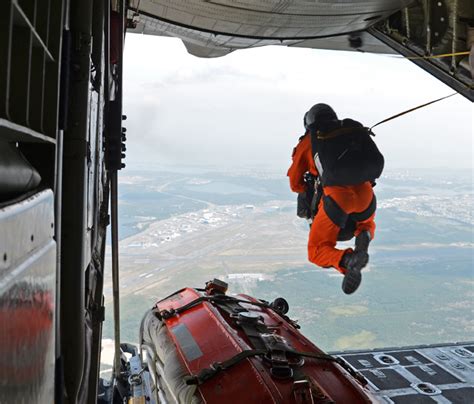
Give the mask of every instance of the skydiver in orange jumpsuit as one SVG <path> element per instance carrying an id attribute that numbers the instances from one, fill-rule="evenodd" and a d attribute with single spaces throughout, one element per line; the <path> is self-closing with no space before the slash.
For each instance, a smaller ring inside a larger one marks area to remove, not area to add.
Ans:
<path id="1" fill-rule="evenodd" d="M 355 222 L 355 249 L 349 248 L 343 250 L 336 248 L 339 233 L 342 229 L 332 221 L 326 212 L 321 198 L 316 215 L 313 220 L 309 234 L 308 249 L 308 260 L 321 267 L 333 267 L 344 275 L 342 286 L 343 291 L 347 294 L 353 293 L 359 287 L 361 280 L 361 270 L 368 264 L 368 247 L 370 242 L 374 237 L 375 228 L 374 213 L 364 220 Z M 293 192 L 302 193 L 307 191 L 307 185 L 304 179 L 304 173 L 309 172 L 314 176 L 318 175 L 312 151 L 311 137 L 308 127 L 316 122 L 337 120 L 337 116 L 331 107 L 325 104 L 316 104 L 305 115 L 304 122 L 306 130 L 305 135 L 301 137 L 298 145 L 294 148 L 292 158 L 293 162 L 287 173 L 290 183 L 290 187 Z M 323 186 L 323 194 L 331 197 L 344 212 L 348 214 L 362 212 L 368 208 L 374 197 L 371 182 L 367 182 L 356 185 L 346 186 Z"/>

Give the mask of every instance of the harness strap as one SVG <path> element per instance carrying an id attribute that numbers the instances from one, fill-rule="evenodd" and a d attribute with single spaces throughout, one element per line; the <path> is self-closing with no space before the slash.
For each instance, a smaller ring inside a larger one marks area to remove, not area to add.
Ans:
<path id="1" fill-rule="evenodd" d="M 258 322 L 253 323 L 239 318 L 239 313 L 248 312 L 248 310 L 244 308 L 237 302 L 231 301 L 223 303 L 219 301 L 218 307 L 227 313 L 230 317 L 234 319 L 236 323 L 244 332 L 251 342 L 251 345 L 256 349 L 267 349 L 260 337 L 261 333 L 268 333 L 269 331 L 264 323 Z"/>
<path id="2" fill-rule="evenodd" d="M 323 205 L 325 212 L 332 222 L 341 228 L 344 228 L 348 219 L 349 215 L 334 201 L 334 199 L 327 195 L 323 195 Z"/>
<path id="3" fill-rule="evenodd" d="M 311 214 L 311 220 L 312 218 L 313 220 L 317 213 L 321 199 L 323 195 L 323 189 L 319 176 L 314 177 L 314 189 L 313 196 L 311 202 L 310 208 Z"/>
<path id="4" fill-rule="evenodd" d="M 238 303 L 243 303 L 268 308 L 273 308 L 266 302 L 252 302 L 225 295 L 215 295 L 211 296 L 201 296 L 179 308 L 160 311 L 156 310 L 155 314 L 161 319 L 168 319 L 205 301 L 213 302 L 234 318 L 256 349 L 242 351 L 224 362 L 215 362 L 208 368 L 203 369 L 196 375 L 185 376 L 186 385 L 200 385 L 213 377 L 220 372 L 228 369 L 250 357 L 261 356 L 270 363 L 270 371 L 273 377 L 286 379 L 294 376 L 292 367 L 297 367 L 303 364 L 290 364 L 290 356 L 305 357 L 333 362 L 338 364 L 363 385 L 367 384 L 365 378 L 354 370 L 343 360 L 328 354 L 297 351 L 288 346 L 286 342 L 271 334 L 269 330 L 264 323 L 243 317 L 239 319 L 239 313 L 248 311 Z"/>
<path id="5" fill-rule="evenodd" d="M 315 133 L 318 140 L 325 140 L 332 139 L 339 136 L 344 135 L 351 134 L 370 135 L 375 136 L 369 128 L 363 127 L 341 127 L 330 132 L 324 133 L 319 131 Z"/>
<path id="6" fill-rule="evenodd" d="M 240 327 L 249 340 L 250 344 L 254 349 L 265 350 L 266 354 L 264 359 L 270 364 L 270 372 L 273 377 L 282 379 L 291 378 L 293 375 L 293 370 L 290 366 L 286 353 L 288 346 L 270 332 L 265 323 L 254 317 L 248 318 L 244 314 L 249 312 L 237 302 L 230 301 L 225 303 L 219 303 L 218 306 L 233 318 L 234 318 L 236 325 Z"/>
<path id="7" fill-rule="evenodd" d="M 172 308 L 168 310 L 167 309 L 163 310 L 159 310 L 158 306 L 155 312 L 155 314 L 158 318 L 160 320 L 164 319 L 168 319 L 177 315 L 196 306 L 197 305 L 205 301 L 210 301 L 212 297 L 208 296 L 200 296 L 200 297 L 178 308 Z"/>
<path id="8" fill-rule="evenodd" d="M 205 368 L 200 371 L 197 375 L 189 375 L 184 378 L 186 385 L 200 385 L 213 377 L 222 371 L 226 370 L 230 368 L 244 360 L 248 358 L 258 356 L 264 355 L 268 352 L 263 349 L 256 349 L 254 350 L 247 350 L 243 351 L 229 359 L 223 362 L 216 362 L 212 364 L 210 368 Z"/>
<path id="9" fill-rule="evenodd" d="M 328 397 L 326 393 L 315 383 L 310 379 L 303 375 L 299 373 L 299 370 L 295 369 L 295 375 L 293 385 L 293 396 L 295 404 L 337 404 L 332 399 Z"/>
<path id="10" fill-rule="evenodd" d="M 355 221 L 356 222 L 360 222 L 369 219 L 376 210 L 377 204 L 376 198 L 374 194 L 370 204 L 367 209 L 362 212 L 358 213 L 352 213 L 349 215 L 351 219 Z"/>
<path id="11" fill-rule="evenodd" d="M 327 354 L 321 354 L 310 352 L 291 351 L 289 352 L 300 356 L 312 358 L 314 359 L 325 360 L 337 363 L 339 365 L 344 369 L 353 377 L 357 380 L 364 386 L 368 383 L 365 377 L 361 374 L 356 371 L 346 362 L 341 358 L 337 357 Z"/>
<path id="12" fill-rule="evenodd" d="M 187 385 L 200 385 L 213 377 L 220 372 L 228 369 L 248 358 L 267 355 L 269 351 L 266 349 L 255 349 L 253 350 L 247 350 L 243 351 L 229 359 L 223 362 L 215 362 L 208 368 L 203 369 L 196 375 L 189 375 L 184 378 Z M 328 354 L 324 354 L 309 352 L 304 352 L 288 349 L 284 353 L 336 363 L 344 369 L 363 386 L 367 385 L 367 381 L 364 376 L 356 371 L 342 359 Z"/>
<path id="13" fill-rule="evenodd" d="M 342 229 L 346 226 L 348 220 L 350 219 L 355 222 L 360 222 L 368 219 L 375 212 L 377 204 L 375 195 L 374 194 L 370 204 L 364 211 L 348 214 L 329 196 L 325 195 L 323 197 L 323 204 L 325 212 L 332 222 Z"/>
<path id="14" fill-rule="evenodd" d="M 234 298 L 230 296 L 224 295 L 213 295 L 211 296 L 201 296 L 182 306 L 181 307 L 161 310 L 156 311 L 157 316 L 161 319 L 168 319 L 177 315 L 192 308 L 201 303 L 206 301 L 213 302 L 217 304 L 223 304 L 227 302 L 243 302 L 261 307 L 270 308 L 269 304 L 250 302 Z"/>
<path id="15" fill-rule="evenodd" d="M 211 302 L 220 307 L 228 303 L 243 303 L 259 307 L 273 310 L 281 317 L 295 328 L 298 329 L 300 328 L 296 321 L 292 320 L 284 314 L 279 312 L 267 302 L 264 301 L 256 302 L 235 298 L 227 295 L 220 295 L 207 296 L 201 296 L 190 302 L 180 307 L 168 309 L 160 310 L 158 306 L 155 307 L 154 312 L 156 317 L 160 320 L 171 318 L 188 310 L 205 301 Z"/>

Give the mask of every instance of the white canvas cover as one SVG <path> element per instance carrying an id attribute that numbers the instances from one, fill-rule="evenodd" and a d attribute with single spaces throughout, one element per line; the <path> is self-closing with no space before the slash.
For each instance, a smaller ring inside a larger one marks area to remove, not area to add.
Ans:
<path id="1" fill-rule="evenodd" d="M 158 378 L 158 384 L 165 392 L 166 398 L 169 403 L 186 404 L 198 404 L 203 402 L 196 393 L 197 385 L 187 385 L 184 381 L 184 377 L 188 374 L 181 361 L 175 345 L 169 336 L 166 324 L 158 319 L 151 309 L 143 318 L 140 333 L 141 344 L 145 349 L 147 353 L 147 361 L 151 370 L 157 373 L 153 376 Z"/>

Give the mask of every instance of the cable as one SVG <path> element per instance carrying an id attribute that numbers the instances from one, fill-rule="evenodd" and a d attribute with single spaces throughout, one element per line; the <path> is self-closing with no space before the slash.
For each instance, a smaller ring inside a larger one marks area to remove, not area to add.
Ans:
<path id="1" fill-rule="evenodd" d="M 470 54 L 470 51 L 461 51 L 463 52 L 448 53 L 435 55 L 421 56 L 409 56 L 397 55 L 393 55 L 390 57 L 401 58 L 411 60 L 433 59 L 438 59 L 447 57 L 462 56 L 466 55 L 466 56 Z"/>
<path id="2" fill-rule="evenodd" d="M 383 120 L 370 127 L 369 131 L 372 131 L 372 129 L 379 125 L 404 115 L 416 110 L 420 109 L 424 107 L 435 103 L 453 96 L 458 94 L 457 92 L 449 95 L 445 96 L 415 107 L 397 114 Z"/>

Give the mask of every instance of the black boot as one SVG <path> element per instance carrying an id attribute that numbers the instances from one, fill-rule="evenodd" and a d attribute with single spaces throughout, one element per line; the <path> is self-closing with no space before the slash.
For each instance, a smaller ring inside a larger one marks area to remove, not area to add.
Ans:
<path id="1" fill-rule="evenodd" d="M 343 291 L 347 294 L 351 294 L 355 292 L 359 286 L 362 278 L 361 274 L 361 270 L 367 265 L 369 256 L 366 252 L 360 250 L 354 252 L 350 251 L 345 253 L 342 258 L 340 262 L 340 266 L 346 270 L 342 284 Z"/>
<path id="2" fill-rule="evenodd" d="M 366 253 L 368 252 L 368 248 L 371 240 L 371 235 L 369 231 L 362 231 L 355 239 L 355 252 L 360 251 L 362 251 Z"/>

